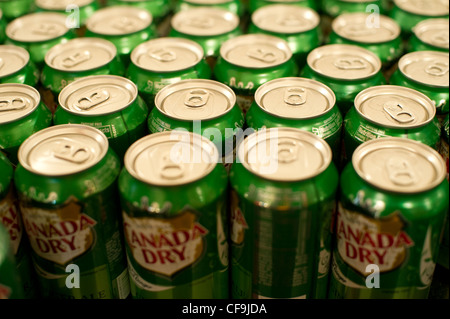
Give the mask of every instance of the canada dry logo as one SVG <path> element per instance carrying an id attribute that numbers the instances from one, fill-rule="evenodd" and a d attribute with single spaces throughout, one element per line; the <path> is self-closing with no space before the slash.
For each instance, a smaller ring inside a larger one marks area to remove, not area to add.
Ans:
<path id="1" fill-rule="evenodd" d="M 129 216 L 123 211 L 125 237 L 128 245 L 135 260 L 140 266 L 150 271 L 167 276 L 171 276 L 196 262 L 202 256 L 206 246 L 203 239 L 208 233 L 208 230 L 198 223 L 196 214 L 192 211 L 187 210 L 172 218 L 134 218 Z"/>
<path id="2" fill-rule="evenodd" d="M 232 206 L 231 215 L 231 240 L 235 245 L 240 245 L 244 242 L 245 234 L 245 230 L 249 228 L 243 214 L 239 206 L 239 201 L 237 193 L 234 191 L 232 191 L 231 208 Z"/>
<path id="3" fill-rule="evenodd" d="M 19 213 L 15 204 L 12 194 L 12 189 L 4 200 L 0 202 L 0 222 L 6 229 L 8 231 L 11 245 L 13 254 L 16 255 L 20 244 L 23 232 L 22 224 L 20 218 Z"/>

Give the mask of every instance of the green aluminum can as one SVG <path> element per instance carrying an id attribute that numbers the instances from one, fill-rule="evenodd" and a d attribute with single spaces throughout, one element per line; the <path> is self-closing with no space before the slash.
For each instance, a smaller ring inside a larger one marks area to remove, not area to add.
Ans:
<path id="1" fill-rule="evenodd" d="M 149 115 L 148 124 L 149 132 L 154 133 L 177 129 L 196 133 L 210 139 L 218 148 L 222 163 L 228 168 L 234 161 L 236 144 L 240 139 L 243 133 L 244 117 L 240 109 L 236 104 L 236 97 L 232 89 L 221 83 L 211 80 L 196 79 L 198 80 L 184 80 L 165 87 L 158 93 L 155 99 L 155 106 Z"/>
<path id="2" fill-rule="evenodd" d="M 385 68 L 389 67 L 399 59 L 403 52 L 403 45 L 401 37 L 401 30 L 398 24 L 392 19 L 383 15 L 378 15 L 376 19 L 371 19 L 371 14 L 365 13 L 350 13 L 338 16 L 332 23 L 332 31 L 330 35 L 330 43 L 335 44 L 348 44 L 360 46 L 374 53 L 379 57 Z"/>
<path id="3" fill-rule="evenodd" d="M 409 41 L 408 50 L 411 51 L 438 51 L 449 52 L 449 19 L 426 19 L 417 24 L 413 29 L 413 33 Z"/>
<path id="4" fill-rule="evenodd" d="M 175 5 L 175 12 L 178 12 L 186 10 L 195 9 L 200 7 L 205 8 L 214 8 L 223 9 L 227 11 L 235 14 L 242 17 L 245 12 L 245 6 L 241 0 L 178 0 Z"/>
<path id="5" fill-rule="evenodd" d="M 410 37 L 414 27 L 421 21 L 432 18 L 449 18 L 449 5 L 447 1 L 435 0 L 394 0 L 394 5 L 389 15 L 399 24 L 405 37 Z"/>
<path id="6" fill-rule="evenodd" d="M 271 80 L 282 77 L 296 76 L 299 71 L 292 57 L 292 53 L 287 42 L 277 37 L 263 34 L 248 34 L 236 37 L 223 43 L 220 50 L 220 55 L 213 71 L 214 78 L 219 81 L 231 87 L 236 94 L 238 105 L 245 114 L 250 107 L 254 99 L 254 94 L 260 85 Z"/>
<path id="7" fill-rule="evenodd" d="M 313 50 L 307 57 L 307 64 L 302 73 L 302 76 L 308 78 L 321 82 L 331 88 L 336 96 L 336 102 L 343 116 L 353 107 L 355 97 L 364 89 L 379 85 L 385 84 L 386 82 L 381 71 L 382 67 L 381 60 L 373 53 L 363 48 L 353 45 L 325 45 Z"/>
<path id="8" fill-rule="evenodd" d="M 212 142 L 200 135 L 187 132 L 173 131 L 152 134 L 138 141 L 130 147 L 125 156 L 125 166 L 121 173 L 119 180 L 127 254 L 132 296 L 137 299 L 227 299 L 229 295 L 228 285 L 229 281 L 228 262 L 227 174 L 225 168 L 218 164 L 219 152 Z"/>
<path id="9" fill-rule="evenodd" d="M 433 148 L 437 150 L 440 139 L 440 129 L 438 121 L 435 117 L 436 109 L 432 101 L 425 95 L 415 90 L 399 86 L 386 85 L 384 86 L 376 86 L 362 91 L 355 99 L 355 106 L 349 111 L 344 119 L 343 162 L 346 163 L 351 160 L 353 153 L 357 147 L 365 142 L 370 140 L 388 137 L 400 137 L 415 140 Z"/>
<path id="10" fill-rule="evenodd" d="M 200 8 L 187 10 L 176 13 L 171 20 L 171 30 L 169 35 L 173 37 L 187 38 L 196 42 L 203 48 L 204 54 L 212 70 L 220 53 L 221 44 L 226 41 L 242 34 L 239 24 L 240 23 L 239 16 L 231 12 L 221 9 L 210 7 Z"/>
<path id="11" fill-rule="evenodd" d="M 287 42 L 299 69 L 302 69 L 306 62 L 307 55 L 322 43 L 322 34 L 319 26 L 320 22 L 320 17 L 313 9 L 283 4 L 266 5 L 258 9 L 251 15 L 251 22 L 249 29 L 249 33 L 263 33 L 279 37 Z"/>
<path id="12" fill-rule="evenodd" d="M 3 13 L 1 9 L 0 10 L 0 44 L 3 44 L 6 38 L 6 30 L 7 24 L 6 20 L 3 16 Z"/>
<path id="13" fill-rule="evenodd" d="M 66 27 L 66 15 L 60 13 L 46 12 L 39 12 L 26 15 L 16 19 L 9 23 L 6 31 L 7 39 L 6 43 L 24 47 L 30 54 L 31 60 L 39 69 L 43 66 L 46 52 L 54 46 L 58 44 L 67 42 L 67 41 L 76 37 L 74 30 Z"/>
<path id="14" fill-rule="evenodd" d="M 30 12 L 34 11 L 34 0 L 0 0 L 0 9 L 3 14 L 3 18 L 7 21 L 11 21 Z"/>
<path id="15" fill-rule="evenodd" d="M 432 100 L 436 110 L 436 115 L 442 124 L 445 117 L 449 112 L 450 97 L 449 90 L 449 53 L 434 51 L 419 51 L 406 54 L 398 61 L 398 68 L 393 74 L 390 80 L 390 84 L 408 87 L 418 91 L 426 95 Z"/>
<path id="16" fill-rule="evenodd" d="M 296 6 L 312 8 L 312 9 L 317 10 L 319 9 L 319 1 L 315 0 L 248 0 L 249 4 L 249 10 L 248 10 L 250 14 L 254 13 L 256 10 L 260 8 L 268 5 L 279 4 L 293 5 Z"/>
<path id="17" fill-rule="evenodd" d="M 171 9 L 171 0 L 107 0 L 108 6 L 117 5 L 124 5 L 137 7 L 146 10 L 151 13 L 152 17 L 155 19 L 155 23 L 159 23 L 170 13 Z"/>
<path id="18" fill-rule="evenodd" d="M 322 0 L 322 10 L 328 15 L 334 18 L 342 14 L 349 13 L 363 12 L 381 14 L 388 11 L 389 4 L 389 0 Z"/>
<path id="19" fill-rule="evenodd" d="M 23 141 L 34 133 L 50 126 L 52 118 L 51 112 L 48 109 L 42 102 L 39 92 L 34 88 L 30 86 L 22 84 L 0 84 L 0 151 L 4 153 L 13 165 L 18 164 L 17 153 L 19 148 Z"/>
<path id="20" fill-rule="evenodd" d="M 127 72 L 127 77 L 137 85 L 139 93 L 150 108 L 154 107 L 154 99 L 157 93 L 164 87 L 170 84 L 186 79 L 209 79 L 211 76 L 211 71 L 204 57 L 204 52 L 200 45 L 191 40 L 180 38 L 158 38 L 143 43 L 133 50 L 131 56 L 131 63 Z"/>
<path id="21" fill-rule="evenodd" d="M 0 83 L 13 83 L 24 84 L 32 86 L 36 86 L 39 80 L 39 71 L 30 59 L 30 55 L 26 49 L 13 45 L 0 45 Z"/>
<path id="22" fill-rule="evenodd" d="M 86 37 L 99 37 L 110 41 L 116 46 L 118 55 L 126 66 L 129 64 L 131 51 L 142 43 L 156 37 L 156 28 L 152 21 L 152 15 L 146 10 L 129 6 L 113 6 L 100 9 L 87 20 L 86 27 Z"/>
<path id="23" fill-rule="evenodd" d="M 115 153 L 109 148 L 106 136 L 97 129 L 82 125 L 71 124 L 54 126 L 34 134 L 21 145 L 19 152 L 20 163 L 15 172 L 14 181 L 19 197 L 22 217 L 32 250 L 33 262 L 38 275 L 41 295 L 45 298 L 66 299 L 103 299 L 126 298 L 129 294 L 129 283 L 121 229 L 120 208 L 117 186 L 117 180 L 120 170 L 120 163 Z M 72 272 L 75 278 L 68 277 Z"/>
<path id="24" fill-rule="evenodd" d="M 439 152 L 443 158 L 447 169 L 447 173 L 446 177 L 448 183 L 449 179 L 449 115 L 447 114 L 446 118 L 442 126 L 441 135 L 441 141 L 439 149 Z M 438 262 L 441 266 L 445 267 L 448 272 L 449 266 L 449 253 L 450 241 L 449 230 L 450 218 L 447 214 L 447 221 L 445 225 L 444 234 L 440 248 L 439 256 L 438 258 Z"/>
<path id="25" fill-rule="evenodd" d="M 100 75 L 82 78 L 70 84 L 62 90 L 59 96 L 59 106 L 55 112 L 53 120 L 55 125 L 66 124 L 79 124 L 88 125 L 96 128 L 103 132 L 108 139 L 109 145 L 115 152 L 122 163 L 127 148 L 136 141 L 147 134 L 146 122 L 148 114 L 148 107 L 138 95 L 138 91 L 136 85 L 128 79 L 122 77 L 109 75 Z"/>
<path id="26" fill-rule="evenodd" d="M 232 298 L 241 299 L 285 298 L 300 299 L 326 299 L 328 285 L 332 238 L 331 227 L 336 204 L 335 199 L 338 183 L 338 172 L 332 161 L 331 149 L 325 141 L 312 133 L 293 128 L 272 128 L 259 131 L 247 137 L 239 146 L 236 163 L 231 167 L 230 180 L 232 188 L 231 201 L 231 280 Z"/>
<path id="27" fill-rule="evenodd" d="M 54 46 L 47 53 L 45 57 L 45 65 L 41 74 L 41 81 L 45 88 L 51 90 L 56 98 L 65 86 L 80 78 L 92 75 L 124 75 L 124 67 L 117 54 L 117 50 L 112 42 L 99 38 L 76 38 L 65 43 Z"/>
<path id="28" fill-rule="evenodd" d="M 341 142 L 341 134 L 343 123 L 343 118 L 336 104 L 336 100 L 335 95 L 332 90 L 322 83 L 312 80 L 304 78 L 293 77 L 276 79 L 268 82 L 259 87 L 255 94 L 255 99 L 246 116 L 246 123 L 248 127 L 256 130 L 275 127 L 291 127 L 301 129 L 313 133 L 327 142 L 332 150 L 333 155 L 333 159 L 339 162 L 340 158 Z"/>
<path id="29" fill-rule="evenodd" d="M 436 151 L 422 143 L 402 138 L 388 138 L 367 142 L 360 146 L 353 155 L 352 162 L 348 164 L 341 175 L 340 198 L 335 230 L 336 238 L 332 264 L 333 274 L 330 285 L 329 298 L 334 299 L 427 299 L 439 250 L 439 245 L 449 204 L 449 188 L 445 176 L 445 164 Z"/>

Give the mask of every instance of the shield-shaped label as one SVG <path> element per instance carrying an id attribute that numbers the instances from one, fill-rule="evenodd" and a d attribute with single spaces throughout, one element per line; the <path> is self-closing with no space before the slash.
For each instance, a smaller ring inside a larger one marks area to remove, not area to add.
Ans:
<path id="1" fill-rule="evenodd" d="M 13 193 L 11 188 L 8 194 L 0 203 L 0 222 L 6 229 L 8 231 L 13 254 L 16 255 L 20 244 L 23 232 L 22 224 L 19 213 L 14 198 Z"/>
<path id="2" fill-rule="evenodd" d="M 245 230 L 248 229 L 248 226 L 244 216 L 239 206 L 239 201 L 237 193 L 233 190 L 231 193 L 231 240 L 235 245 L 240 245 L 244 242 L 245 234 Z"/>

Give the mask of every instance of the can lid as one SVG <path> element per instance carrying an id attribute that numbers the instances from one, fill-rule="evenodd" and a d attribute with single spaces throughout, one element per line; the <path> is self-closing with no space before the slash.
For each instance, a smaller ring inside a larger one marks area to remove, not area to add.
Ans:
<path id="1" fill-rule="evenodd" d="M 308 54 L 307 61 L 308 66 L 315 72 L 324 76 L 331 78 L 347 81 L 357 80 L 369 78 L 380 72 L 382 66 L 381 59 L 370 51 L 355 45 L 334 44 L 332 45 L 327 45 L 316 48 Z"/>
<path id="2" fill-rule="evenodd" d="M 190 68 L 198 64 L 202 59 L 204 55 L 204 52 L 201 46 L 194 41 L 182 38 L 168 37 L 164 38 L 159 38 L 150 40 L 141 44 L 134 49 L 131 54 L 131 60 L 133 64 L 145 70 L 156 72 L 171 72 L 178 71 Z"/>
<path id="3" fill-rule="evenodd" d="M 266 31 L 284 34 L 302 33 L 316 28 L 320 22 L 320 17 L 313 9 L 296 6 L 281 4 L 276 4 L 272 5 L 267 5 L 258 9 L 251 15 L 251 19 L 254 25 L 261 29 Z"/>
<path id="4" fill-rule="evenodd" d="M 82 7 L 90 4 L 96 0 L 35 0 L 35 3 L 38 8 L 40 8 L 48 10 L 59 10 L 57 11 L 65 10 L 69 6 L 78 7 Z"/>
<path id="5" fill-rule="evenodd" d="M 14 74 L 23 68 L 28 64 L 30 60 L 30 56 L 27 50 L 21 47 L 13 45 L 0 45 L 0 78 L 2 78 Z"/>
<path id="6" fill-rule="evenodd" d="M 398 65 L 400 72 L 410 79 L 416 82 L 430 86 L 449 89 L 449 53 L 434 51 L 418 51 L 416 52 L 412 52 L 405 55 L 399 60 Z"/>
<path id="7" fill-rule="evenodd" d="M 52 47 L 45 55 L 45 61 L 48 66 L 54 69 L 66 72 L 77 72 L 86 71 L 98 68 L 108 64 L 114 59 L 117 53 L 116 47 L 109 41 L 99 38 L 76 38 L 69 41 Z"/>
<path id="8" fill-rule="evenodd" d="M 367 142 L 359 146 L 353 154 L 352 161 L 353 166 L 358 175 L 366 182 L 376 187 L 389 192 L 402 193 L 417 193 L 430 190 L 438 186 L 444 179 L 446 175 L 446 167 L 444 162 L 440 155 L 430 147 L 422 143 L 405 138 L 396 138 L 392 137 L 373 140 Z"/>
<path id="9" fill-rule="evenodd" d="M 434 119 L 436 113 L 436 109 L 432 101 L 425 95 L 415 90 L 405 87 L 389 85 L 382 85 L 369 88 L 364 90 L 357 95 L 354 102 L 356 110 L 362 117 L 369 121 L 387 128 L 393 128 L 410 129 L 420 127 L 426 125 Z"/>
<path id="10" fill-rule="evenodd" d="M 332 21 L 332 30 L 341 37 L 353 41 L 363 43 L 383 43 L 394 40 L 400 36 L 401 29 L 397 23 L 392 19 L 383 15 L 378 15 L 375 22 L 372 14 L 366 13 L 347 13 L 339 16 Z"/>
<path id="11" fill-rule="evenodd" d="M 433 46 L 444 49 L 449 49 L 449 19 L 427 19 L 418 23 L 413 29 L 414 33 L 420 41 Z"/>
<path id="12" fill-rule="evenodd" d="M 65 34 L 70 30 L 66 25 L 67 16 L 63 13 L 45 12 L 38 12 L 36 13 L 32 13 L 18 18 L 9 23 L 6 29 L 6 35 L 12 40 L 20 42 L 40 42 L 55 39 Z"/>
<path id="13" fill-rule="evenodd" d="M 258 131 L 248 136 L 240 145 L 238 149 L 238 159 L 248 171 L 262 178 L 278 182 L 294 182 L 306 180 L 314 177 L 320 174 L 330 165 L 332 158 L 332 151 L 328 144 L 322 139 L 311 133 L 299 129 L 282 127 L 284 128 L 272 128 Z"/>
<path id="14" fill-rule="evenodd" d="M 193 36 L 212 36 L 224 34 L 235 30 L 239 25 L 239 17 L 235 14 L 226 10 L 210 7 L 201 7 L 203 8 L 183 10 L 177 13 L 172 17 L 171 22 L 172 28 L 181 33 Z"/>
<path id="15" fill-rule="evenodd" d="M 39 92 L 34 88 L 24 84 L 8 83 L 6 84 L 0 84 L 0 124 L 6 124 L 21 119 L 34 111 L 38 106 L 41 100 Z"/>
<path id="16" fill-rule="evenodd" d="M 215 167 L 219 159 L 219 155 L 217 147 L 209 140 L 201 135 L 189 132 L 179 131 L 174 130 L 159 133 L 155 133 L 142 138 L 130 146 L 125 155 L 124 160 L 124 165 L 127 171 L 135 178 L 145 183 L 160 186 L 176 186 L 191 183 L 201 179 L 210 174 Z"/>
<path id="17" fill-rule="evenodd" d="M 38 175 L 49 176 L 61 176 L 74 174 L 82 172 L 96 165 L 106 154 L 109 145 L 106 136 L 99 130 L 90 126 L 75 124 L 67 124 L 53 126 L 39 131 L 25 140 L 20 147 L 18 153 L 18 158 L 21 165 L 27 170 Z"/>
<path id="18" fill-rule="evenodd" d="M 228 40 L 221 45 L 220 52 L 220 56 L 228 62 L 235 65 L 246 68 L 268 68 L 280 65 L 288 61 L 293 56 L 287 42 L 277 37 L 263 34 L 245 34 Z"/>
<path id="19" fill-rule="evenodd" d="M 421 1 L 413 0 L 393 0 L 396 6 L 404 11 L 412 13 L 417 15 L 424 16 L 445 16 L 449 14 L 449 4 L 448 0 L 426 0 Z"/>
<path id="20" fill-rule="evenodd" d="M 104 115 L 114 113 L 126 108 L 135 101 L 138 95 L 138 90 L 136 85 L 131 81 L 123 77 L 111 75 L 98 75 L 96 76 L 90 76 L 81 78 L 71 83 L 62 90 L 58 97 L 59 104 L 62 108 L 71 113 L 84 116 L 91 116 Z"/>
<path id="21" fill-rule="evenodd" d="M 149 11 L 135 7 L 127 6 L 110 6 L 97 11 L 86 21 L 86 27 L 88 30 L 97 34 L 114 36 L 130 34 L 146 29 L 152 24 L 152 16 Z"/>
<path id="22" fill-rule="evenodd" d="M 290 77 L 286 78 L 281 78 L 269 81 L 259 87 L 255 93 L 255 101 L 260 108 L 268 113 L 278 117 L 294 119 L 307 119 L 320 116 L 328 112 L 334 107 L 336 100 L 335 94 L 330 88 L 323 84 L 314 80 L 296 77 Z"/>
<path id="23" fill-rule="evenodd" d="M 193 79 L 189 80 L 183 80 L 165 87 L 155 96 L 155 105 L 161 113 L 173 118 L 180 120 L 190 121 L 197 120 L 210 120 L 222 116 L 230 111 L 236 103 L 236 96 L 232 89 L 225 85 L 217 81 L 200 79 Z"/>

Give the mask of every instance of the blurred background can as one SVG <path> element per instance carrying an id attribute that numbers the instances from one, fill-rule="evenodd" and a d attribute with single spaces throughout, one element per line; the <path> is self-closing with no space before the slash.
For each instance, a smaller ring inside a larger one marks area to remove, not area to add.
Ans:
<path id="1" fill-rule="evenodd" d="M 30 59 L 30 55 L 26 49 L 13 45 L 0 45 L 0 83 L 13 83 L 24 84 L 32 86 L 36 86 L 39 80 L 39 69 L 37 69 L 35 65 Z"/>
<path id="2" fill-rule="evenodd" d="M 333 18 L 345 13 L 352 13 L 359 12 L 368 13 L 382 14 L 388 11 L 389 5 L 390 0 L 327 0 L 322 0 L 322 10 L 327 14 Z"/>
<path id="3" fill-rule="evenodd" d="M 240 0 L 178 0 L 175 5 L 175 12 L 178 12 L 186 10 L 195 9 L 200 7 L 205 8 L 214 8 L 223 9 L 227 11 L 235 14 L 241 17 L 245 12 L 245 8 L 243 2 Z"/>
<path id="4" fill-rule="evenodd" d="M 171 8 L 171 0 L 107 0 L 108 6 L 119 5 L 124 5 L 131 6 L 139 8 L 144 9 L 151 13 L 152 17 L 154 18 L 156 24 L 160 23 L 170 12 Z"/>
<path id="5" fill-rule="evenodd" d="M 34 5 L 35 0 L 0 0 L 0 9 L 3 14 L 3 18 L 7 21 L 11 21 L 15 19 L 28 13 L 33 12 L 35 8 L 35 3 Z"/>
<path id="6" fill-rule="evenodd" d="M 409 41 L 408 50 L 411 51 L 431 51 L 429 50 L 438 51 L 449 52 L 449 19 L 426 19 L 417 24 L 413 29 L 413 33 Z"/>
<path id="7" fill-rule="evenodd" d="M 251 14 L 260 8 L 268 5 L 279 4 L 284 4 L 311 8 L 315 10 L 319 10 L 320 2 L 316 0 L 248 0 L 249 4 L 249 13 Z"/>

